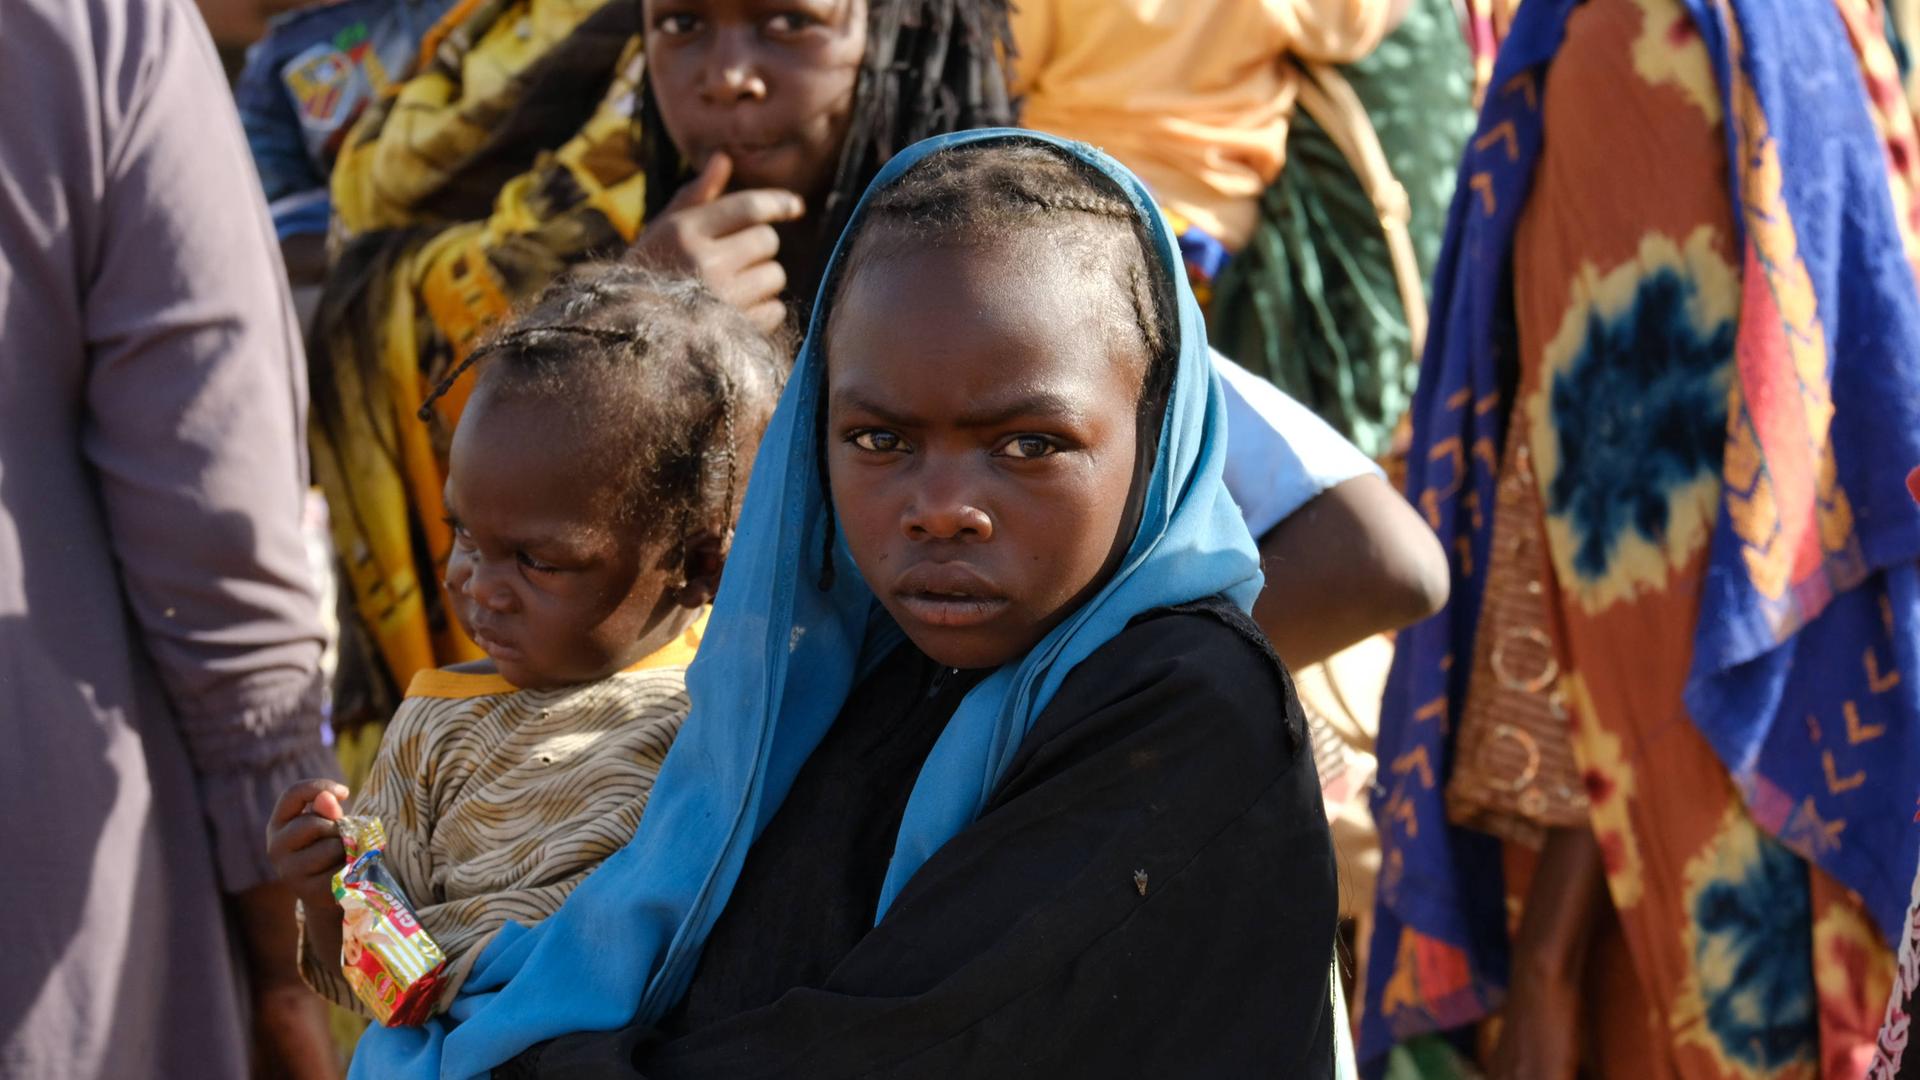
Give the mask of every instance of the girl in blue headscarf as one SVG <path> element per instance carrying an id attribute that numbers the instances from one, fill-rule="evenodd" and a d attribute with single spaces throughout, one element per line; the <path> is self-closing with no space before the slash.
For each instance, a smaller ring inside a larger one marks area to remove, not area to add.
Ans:
<path id="1" fill-rule="evenodd" d="M 694 709 L 660 777 L 640 833 L 538 928 L 500 939 L 479 962 L 451 1016 L 424 1028 L 372 1032 L 355 1062 L 356 1075 L 477 1075 L 513 1057 L 501 1075 L 755 1076 L 1144 1073 L 1331 1076 L 1334 1032 L 1328 983 L 1336 904 L 1331 844 L 1292 686 L 1245 612 L 1261 582 L 1253 545 L 1222 483 L 1224 404 L 1172 237 L 1139 181 L 1096 150 L 1029 133 L 982 131 L 934 139 L 903 152 L 875 180 L 840 245 L 806 344 L 760 453 L 709 636 L 688 676 Z"/>

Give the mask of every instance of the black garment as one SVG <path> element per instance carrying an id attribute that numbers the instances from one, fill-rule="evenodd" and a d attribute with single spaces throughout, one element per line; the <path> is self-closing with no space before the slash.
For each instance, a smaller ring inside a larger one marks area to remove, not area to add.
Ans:
<path id="1" fill-rule="evenodd" d="M 661 1025 L 663 1036 L 677 1036 L 774 1002 L 791 987 L 823 985 L 838 964 L 872 928 L 889 861 L 909 797 L 927 756 L 963 697 L 991 671 L 958 671 L 939 666 L 908 642 L 895 649 L 849 697 L 832 727 L 799 771 L 785 800 L 749 852 L 730 900 L 711 932 L 683 1003 Z"/>
<path id="2" fill-rule="evenodd" d="M 898 818 L 896 777 L 876 782 L 856 758 L 823 743 L 746 863 L 683 1006 L 667 1029 L 573 1036 L 531 1050 L 501 1074 L 549 1078 L 1083 1076 L 1331 1077 L 1333 1067 L 1329 972 L 1337 907 L 1331 843 L 1297 698 L 1263 637 L 1242 613 L 1212 601 L 1144 615 L 1073 671 L 1027 737 L 985 813 L 924 863 L 880 923 L 831 959 L 833 928 L 872 913 Z M 886 839 L 851 873 L 829 868 L 789 879 L 816 843 L 851 853 L 874 845 L 861 813 L 890 816 Z M 900 730 L 853 710 L 882 707 L 869 681 L 836 723 L 872 732 Z M 770 1003 L 754 965 L 831 973 L 797 981 Z M 771 945 L 755 928 L 800 925 L 803 943 Z M 711 1021 L 732 1002 L 743 1011 Z"/>

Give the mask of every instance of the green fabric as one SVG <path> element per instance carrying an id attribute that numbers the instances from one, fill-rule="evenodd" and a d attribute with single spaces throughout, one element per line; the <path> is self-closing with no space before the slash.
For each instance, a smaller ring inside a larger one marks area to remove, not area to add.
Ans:
<path id="1" fill-rule="evenodd" d="M 1388 450 L 1394 427 L 1410 404 L 1418 369 L 1385 237 L 1371 201 L 1336 146 L 1315 121 L 1297 112 L 1288 137 L 1286 167 L 1263 197 L 1260 223 L 1248 245 L 1225 267 L 1213 288 L 1209 334 L 1218 349 L 1314 409 L 1369 455 L 1379 457 Z M 1473 123 L 1471 60 L 1450 0 L 1415 0 L 1403 22 L 1371 56 L 1341 70 L 1368 110 L 1391 168 L 1409 194 L 1411 232 L 1423 279 L 1429 275 L 1441 242 L 1456 168 Z"/>
<path id="2" fill-rule="evenodd" d="M 1442 1037 L 1435 1035 L 1422 1035 L 1394 1047 L 1387 1059 L 1383 1080 L 1482 1080 L 1483 1074 Z"/>

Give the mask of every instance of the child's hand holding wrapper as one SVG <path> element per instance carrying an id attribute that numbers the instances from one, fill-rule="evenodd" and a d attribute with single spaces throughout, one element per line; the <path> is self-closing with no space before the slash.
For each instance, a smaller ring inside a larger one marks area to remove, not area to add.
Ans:
<path id="1" fill-rule="evenodd" d="M 297 783 L 283 795 L 271 819 L 267 849 L 277 872 L 303 905 L 308 939 L 322 955 L 338 955 L 348 983 L 381 1023 L 391 1026 L 419 1023 L 431 1015 L 446 957 L 419 924 L 399 886 L 383 864 L 386 839 L 378 819 L 345 816 L 340 800 L 349 793 L 344 786 L 323 779 Z"/>
<path id="2" fill-rule="evenodd" d="M 315 942 L 330 940 L 337 950 L 339 915 L 331 890 L 331 877 L 347 862 L 337 822 L 345 815 L 342 803 L 350 789 L 332 780 L 314 779 L 291 785 L 278 801 L 269 822 L 267 842 L 269 858 L 280 881 L 288 887 L 303 906 L 313 929 L 332 926 L 331 938 L 312 933 Z"/>

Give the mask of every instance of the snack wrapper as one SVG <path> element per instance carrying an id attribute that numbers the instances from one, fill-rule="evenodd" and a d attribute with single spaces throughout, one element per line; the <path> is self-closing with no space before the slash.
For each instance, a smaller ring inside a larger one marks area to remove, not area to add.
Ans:
<path id="1" fill-rule="evenodd" d="M 383 1025 L 390 1027 L 420 1024 L 430 1016 L 441 986 L 440 977 L 446 966 L 445 954 L 420 925 L 400 887 L 384 863 L 386 838 L 379 818 L 347 816 L 337 822 L 349 862 L 332 878 L 332 892 L 343 910 L 342 967 L 347 982 Z"/>

